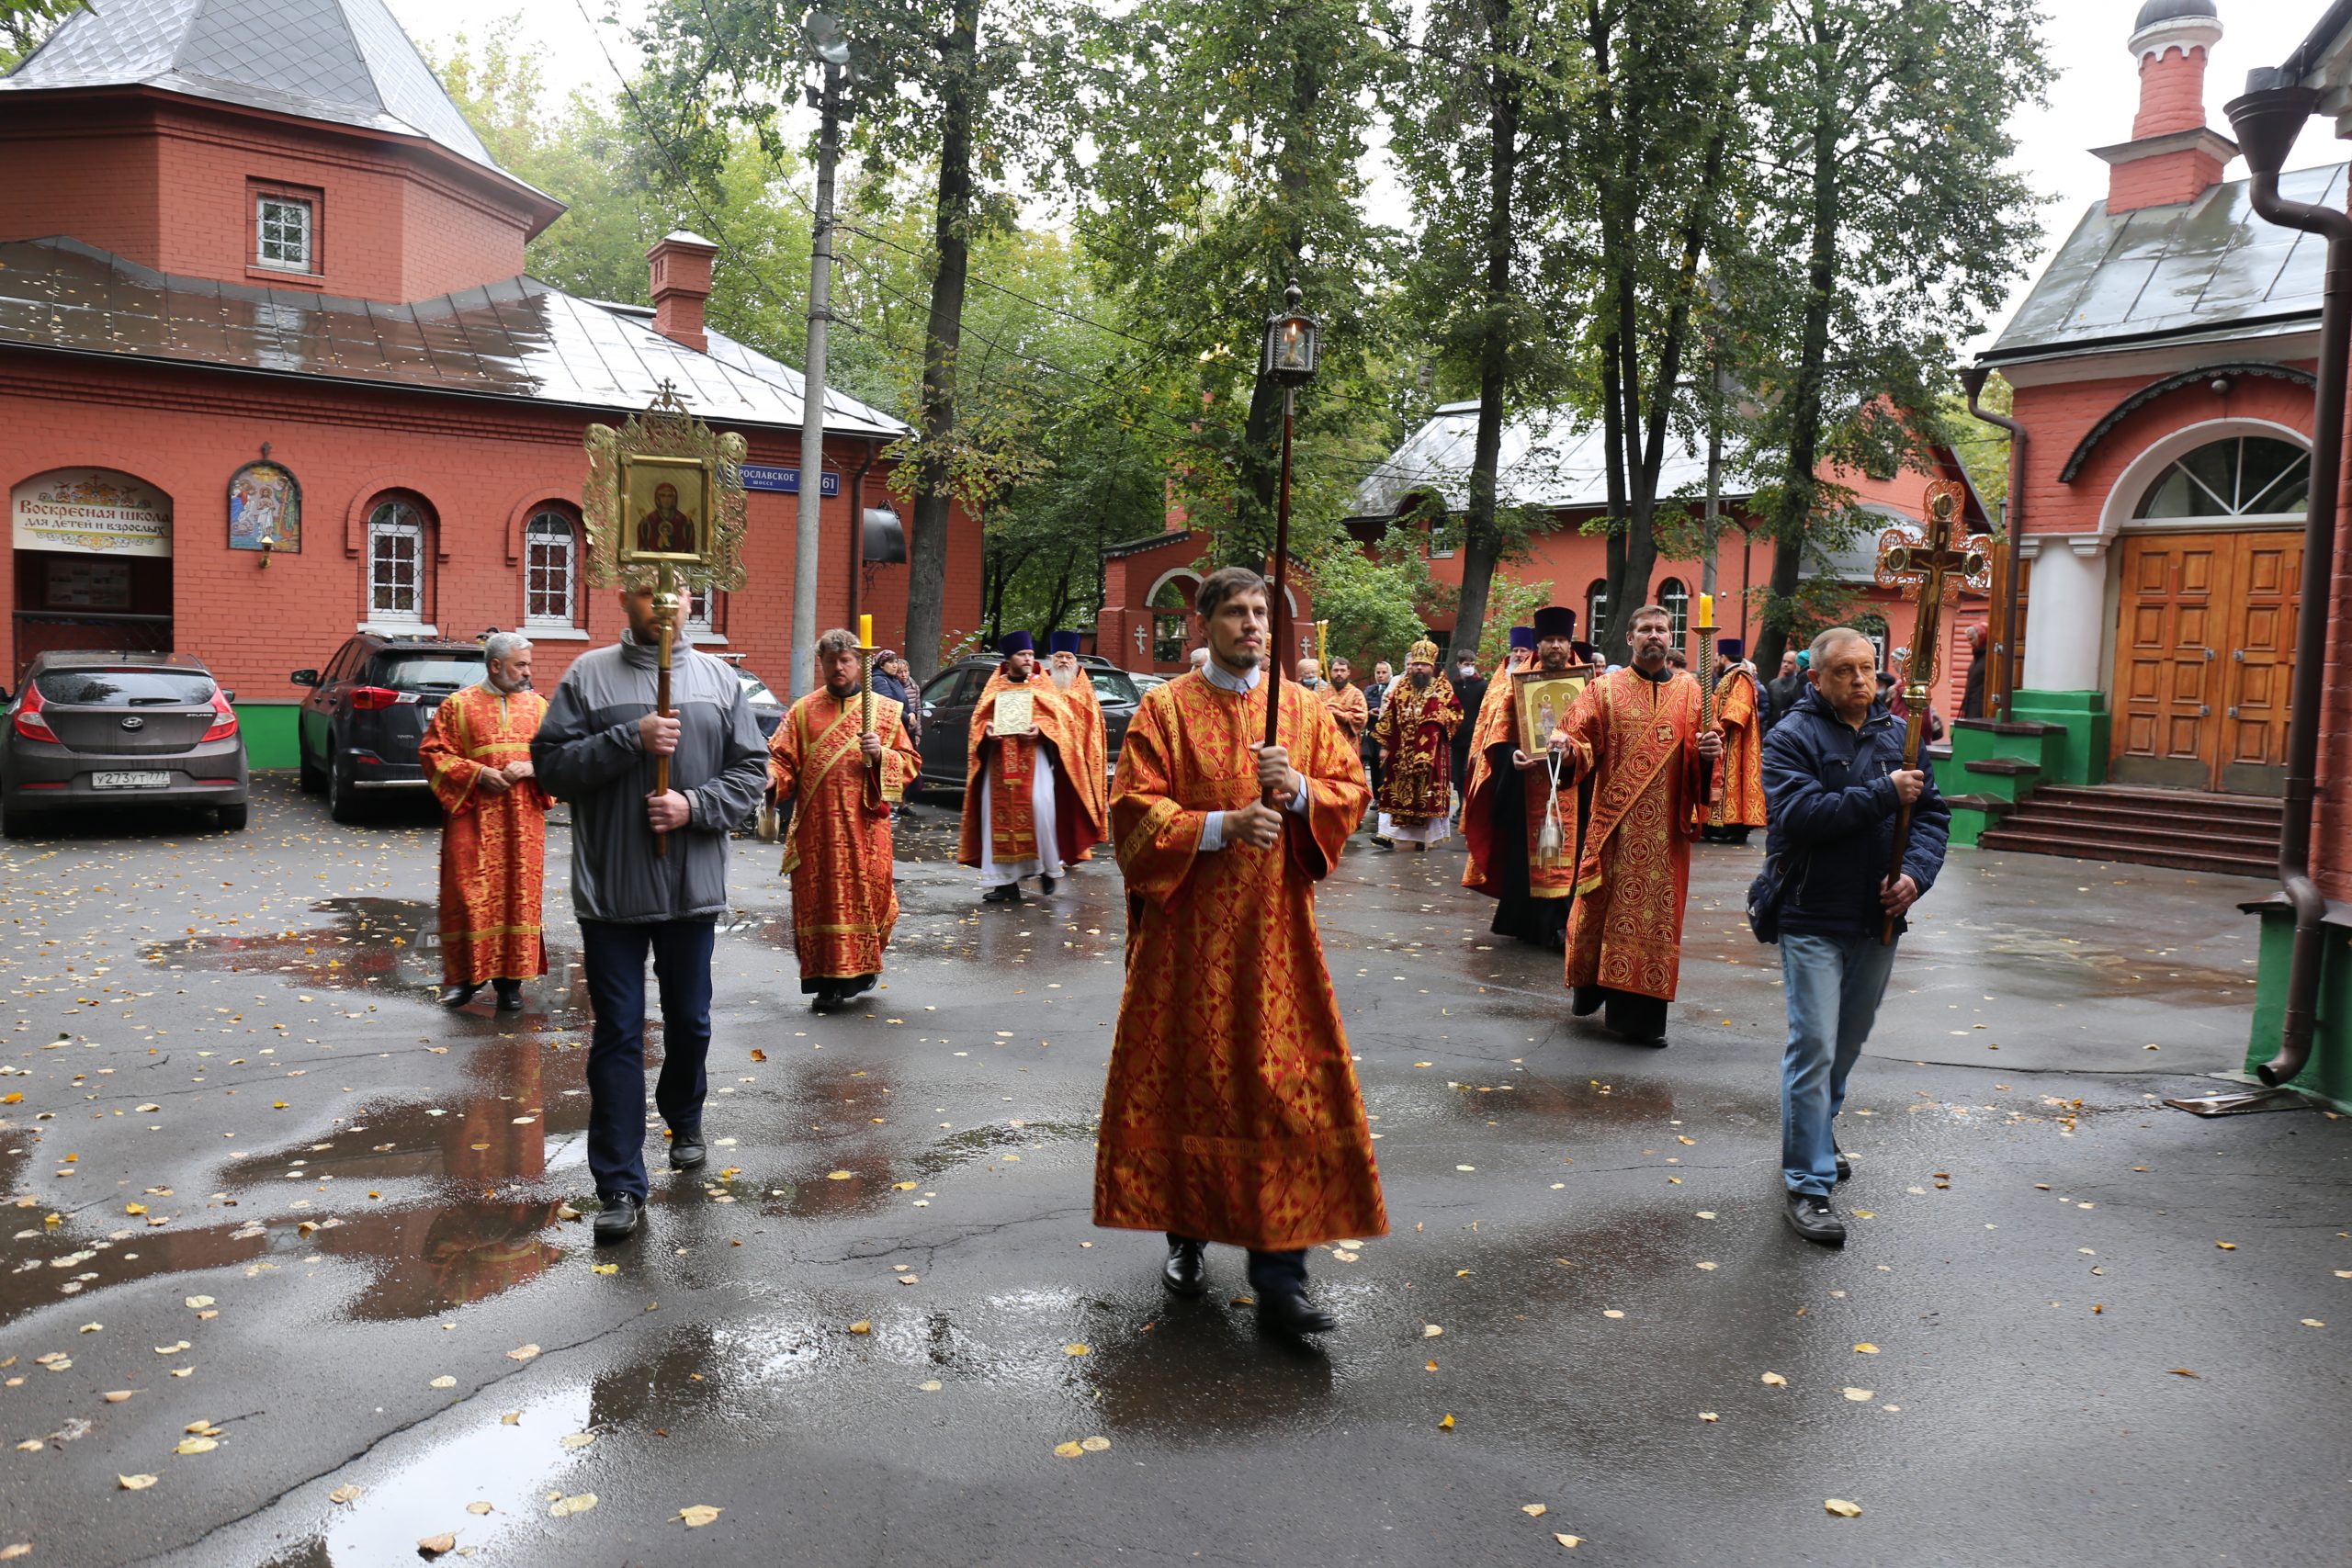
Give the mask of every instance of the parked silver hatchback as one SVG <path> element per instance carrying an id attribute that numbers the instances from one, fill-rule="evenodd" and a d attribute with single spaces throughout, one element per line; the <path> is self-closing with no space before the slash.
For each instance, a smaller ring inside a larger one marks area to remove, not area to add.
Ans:
<path id="1" fill-rule="evenodd" d="M 248 761 L 232 693 L 222 691 L 201 661 L 188 655 L 45 651 L 35 658 L 6 711 L 6 728 L 0 731 L 0 830 L 14 839 L 33 830 L 40 818 L 70 808 L 118 808 L 127 803 L 211 809 L 227 830 L 243 829 L 248 820 L 250 782 Z"/>

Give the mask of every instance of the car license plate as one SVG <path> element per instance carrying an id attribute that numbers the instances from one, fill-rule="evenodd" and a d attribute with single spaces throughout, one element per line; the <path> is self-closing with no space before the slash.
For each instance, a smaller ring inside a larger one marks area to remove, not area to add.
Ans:
<path id="1" fill-rule="evenodd" d="M 101 789 L 130 789 L 167 787 L 172 775 L 166 771 L 112 771 L 96 773 L 93 776 L 94 787 Z"/>

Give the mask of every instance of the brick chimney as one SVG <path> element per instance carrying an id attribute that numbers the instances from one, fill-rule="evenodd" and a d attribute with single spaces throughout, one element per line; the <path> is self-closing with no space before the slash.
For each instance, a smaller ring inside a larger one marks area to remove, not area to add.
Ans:
<path id="1" fill-rule="evenodd" d="M 2117 215 L 2143 208 L 2188 203 L 2220 183 L 2228 164 L 2238 152 L 2235 143 L 2207 127 L 2203 88 L 2211 47 L 2223 36 L 2214 0 L 2146 0 L 2128 44 L 2139 64 L 2140 101 L 2130 141 L 2092 150 L 2111 167 L 2108 210 Z"/>
<path id="2" fill-rule="evenodd" d="M 650 292 L 655 307 L 654 328 L 663 335 L 697 352 L 707 352 L 708 343 L 705 324 L 705 307 L 712 288 L 712 265 L 718 246 L 696 234 L 684 230 L 668 233 L 648 251 Z"/>

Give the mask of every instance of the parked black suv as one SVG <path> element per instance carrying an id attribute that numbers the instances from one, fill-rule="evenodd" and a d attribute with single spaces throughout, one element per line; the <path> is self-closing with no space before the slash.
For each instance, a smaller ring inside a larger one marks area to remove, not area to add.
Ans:
<path id="1" fill-rule="evenodd" d="M 967 781 L 967 740 L 971 717 L 985 684 L 1003 661 L 995 655 L 977 655 L 965 658 L 933 678 L 922 694 L 921 783 L 925 786 L 960 794 Z M 1130 676 L 1098 655 L 1080 655 L 1081 671 L 1091 680 L 1105 721 L 1105 770 L 1114 770 L 1125 729 L 1138 709 L 1142 694 Z"/>
<path id="2" fill-rule="evenodd" d="M 298 670 L 288 677 L 294 684 L 313 688 L 300 708 L 297 737 L 301 787 L 310 792 L 325 791 L 332 818 L 344 824 L 360 820 L 366 797 L 384 792 L 424 791 L 430 787 L 418 754 L 423 736 L 442 699 L 484 679 L 487 662 L 481 644 L 362 633 L 348 639 L 323 670 Z"/>

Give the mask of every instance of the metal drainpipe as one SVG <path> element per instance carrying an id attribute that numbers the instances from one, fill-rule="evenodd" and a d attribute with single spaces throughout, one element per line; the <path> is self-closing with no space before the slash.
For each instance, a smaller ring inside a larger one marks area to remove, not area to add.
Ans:
<path id="1" fill-rule="evenodd" d="M 2026 513 L 2023 479 L 2029 434 L 2024 424 L 2013 418 L 1981 408 L 1979 400 L 1990 368 L 1977 365 L 1962 369 L 1961 376 L 1971 416 L 2008 432 L 2011 438 L 2005 524 L 2008 550 L 2002 643 L 1999 647 L 2001 680 L 1998 693 L 1988 693 L 1988 702 L 1998 702 L 1998 717 L 2004 722 L 2013 722 L 2013 696 L 2020 682 L 2022 643 L 2018 629 L 2023 527 Z"/>
<path id="2" fill-rule="evenodd" d="M 2247 93 L 2224 107 L 2251 169 L 2251 200 L 2256 212 L 2272 224 L 2322 235 L 2327 243 L 2311 475 L 2301 589 L 2301 606 L 2288 746 L 2285 814 L 2278 872 L 2295 922 L 2279 1052 L 2256 1068 L 2261 1081 L 2275 1088 L 2294 1078 L 2309 1062 L 2314 1032 L 2325 901 L 2311 874 L 2312 821 L 2330 621 L 2331 590 L 2344 446 L 2347 346 L 2352 346 L 2352 215 L 2322 206 L 2283 200 L 2278 194 L 2279 171 L 2302 126 L 2320 107 L 2321 92 L 2295 85 L 2277 69 L 2250 72 Z"/>

